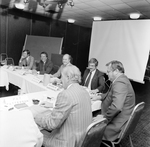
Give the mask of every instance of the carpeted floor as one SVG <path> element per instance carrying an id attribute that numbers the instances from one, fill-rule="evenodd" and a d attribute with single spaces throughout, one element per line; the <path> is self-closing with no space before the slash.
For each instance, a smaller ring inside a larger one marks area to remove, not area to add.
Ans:
<path id="1" fill-rule="evenodd" d="M 145 103 L 145 107 L 142 115 L 140 119 L 134 132 L 131 136 L 134 147 L 150 147 L 150 81 L 145 81 L 145 84 L 141 84 L 134 82 L 132 82 L 133 87 L 135 91 L 136 97 L 136 103 L 138 103 L 144 101 Z M 127 138 L 123 140 L 121 144 L 124 147 L 130 147 L 129 141 L 128 138 Z"/>
<path id="2" fill-rule="evenodd" d="M 150 147 L 150 81 L 145 81 L 145 84 L 141 84 L 136 82 L 131 82 L 135 91 L 136 97 L 136 104 L 143 101 L 145 102 L 145 107 L 142 115 L 135 130 L 133 134 L 131 135 L 134 147 Z M 17 94 L 17 88 L 11 85 L 9 91 L 6 91 L 5 88 L 0 88 L 0 97 L 9 96 Z M 127 137 L 126 139 L 123 140 L 121 144 L 124 147 L 130 147 L 129 141 Z"/>

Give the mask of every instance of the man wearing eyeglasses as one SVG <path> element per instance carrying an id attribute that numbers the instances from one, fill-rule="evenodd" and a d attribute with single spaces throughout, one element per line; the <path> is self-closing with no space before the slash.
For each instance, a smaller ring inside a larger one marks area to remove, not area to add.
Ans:
<path id="1" fill-rule="evenodd" d="M 89 92 L 95 94 L 100 92 L 102 93 L 104 91 L 105 87 L 105 82 L 104 73 L 101 72 L 97 69 L 98 63 L 97 59 L 93 58 L 92 57 L 89 61 L 88 66 L 84 73 L 82 80 L 82 85 L 88 87 L 88 89 L 91 91 Z"/>
<path id="2" fill-rule="evenodd" d="M 107 74 L 109 78 L 110 81 L 112 82 L 107 93 L 106 94 L 102 94 L 99 98 L 102 102 L 101 107 L 101 113 L 102 115 L 97 117 L 96 119 L 98 119 L 98 117 L 103 117 L 107 118 L 108 122 L 108 124 L 104 133 L 103 141 L 104 140 L 111 141 L 115 141 L 119 136 L 119 134 L 127 121 L 128 120 L 135 105 L 135 94 L 131 84 L 129 80 L 125 74 L 124 73 L 124 68 L 122 63 L 114 60 L 106 64 L 107 68 Z"/>

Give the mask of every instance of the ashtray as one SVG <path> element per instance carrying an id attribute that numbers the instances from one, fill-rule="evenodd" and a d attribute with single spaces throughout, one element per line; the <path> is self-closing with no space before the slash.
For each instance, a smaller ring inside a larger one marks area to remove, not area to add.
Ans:
<path id="1" fill-rule="evenodd" d="M 40 101 L 35 99 L 31 100 L 34 102 L 32 103 L 36 105 L 39 104 Z"/>

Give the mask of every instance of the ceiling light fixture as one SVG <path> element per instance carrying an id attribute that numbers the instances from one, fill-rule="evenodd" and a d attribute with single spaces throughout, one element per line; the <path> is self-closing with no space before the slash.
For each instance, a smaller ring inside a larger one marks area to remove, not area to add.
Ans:
<path id="1" fill-rule="evenodd" d="M 16 2 L 14 3 L 16 4 L 14 4 L 17 9 L 19 9 L 23 10 L 25 7 L 26 3 L 29 3 L 29 0 L 21 0 Z"/>
<path id="2" fill-rule="evenodd" d="M 74 23 L 76 21 L 73 19 L 68 19 L 69 24 L 70 23 Z"/>
<path id="3" fill-rule="evenodd" d="M 23 3 L 15 3 L 15 7 L 18 9 L 24 10 L 23 9 L 25 8 L 25 4 Z"/>
<path id="4" fill-rule="evenodd" d="M 102 17 L 97 16 L 93 17 L 94 22 L 95 21 L 99 21 L 102 20 Z"/>
<path id="5" fill-rule="evenodd" d="M 133 19 L 137 19 L 141 16 L 140 15 L 139 13 L 133 13 L 129 14 L 130 18 Z"/>
<path id="6" fill-rule="evenodd" d="M 74 4 L 73 0 L 68 0 L 67 2 L 67 6 L 68 5 L 72 7 L 74 6 Z"/>
<path id="7" fill-rule="evenodd" d="M 53 5 L 53 4 L 57 4 L 60 9 L 62 9 L 64 4 L 66 4 L 72 7 L 74 6 L 74 4 L 73 0 L 45 0 L 43 4 L 43 8 L 44 7 L 50 4 Z"/>

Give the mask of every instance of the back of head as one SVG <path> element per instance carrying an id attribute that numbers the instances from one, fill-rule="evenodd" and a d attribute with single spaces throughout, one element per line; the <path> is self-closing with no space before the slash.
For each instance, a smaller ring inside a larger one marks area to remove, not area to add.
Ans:
<path id="1" fill-rule="evenodd" d="M 69 78 L 70 82 L 74 82 L 79 83 L 81 82 L 81 72 L 80 71 L 76 66 L 72 65 L 71 66 L 67 66 L 62 70 L 62 74 L 63 74 Z"/>
<path id="2" fill-rule="evenodd" d="M 108 66 L 110 65 L 112 70 L 113 71 L 117 69 L 119 69 L 117 70 L 121 73 L 125 73 L 125 71 L 123 65 L 120 61 L 115 60 L 111 61 L 105 65 Z"/>

